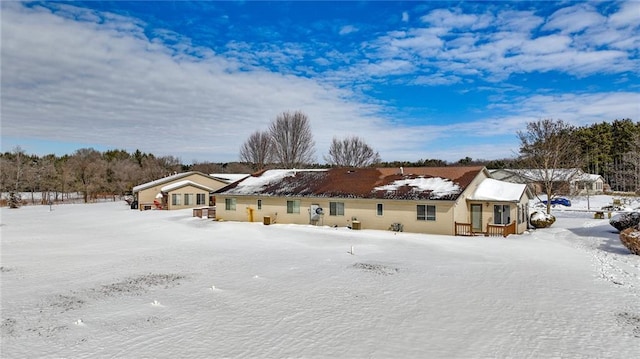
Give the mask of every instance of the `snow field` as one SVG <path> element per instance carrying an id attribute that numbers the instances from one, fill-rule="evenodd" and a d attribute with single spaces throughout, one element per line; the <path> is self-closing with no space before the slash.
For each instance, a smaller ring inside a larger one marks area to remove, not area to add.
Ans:
<path id="1" fill-rule="evenodd" d="M 15 210 L 1 209 L 2 358 L 115 357 L 124 358 L 299 357 L 384 358 L 465 357 L 613 357 L 634 357 L 640 350 L 640 257 L 626 253 L 608 221 L 591 219 L 592 214 L 557 210 L 557 221 L 551 228 L 509 238 L 457 237 L 293 225 L 220 222 L 191 217 L 191 211 L 131 211 L 122 202 L 84 205 L 32 206 Z"/>

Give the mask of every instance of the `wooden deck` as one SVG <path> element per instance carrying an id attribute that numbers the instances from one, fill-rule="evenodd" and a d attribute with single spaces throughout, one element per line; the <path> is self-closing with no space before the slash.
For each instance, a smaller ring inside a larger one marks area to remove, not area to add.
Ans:
<path id="1" fill-rule="evenodd" d="M 455 222 L 455 236 L 499 236 L 506 237 L 511 234 L 516 234 L 516 223 L 515 221 L 507 225 L 495 225 L 487 224 L 487 232 L 481 232 L 473 231 L 471 223 Z"/>
<path id="2" fill-rule="evenodd" d="M 193 217 L 198 217 L 200 218 L 205 217 L 211 219 L 215 219 L 216 215 L 216 211 L 215 206 L 213 207 L 203 207 L 193 208 Z"/>

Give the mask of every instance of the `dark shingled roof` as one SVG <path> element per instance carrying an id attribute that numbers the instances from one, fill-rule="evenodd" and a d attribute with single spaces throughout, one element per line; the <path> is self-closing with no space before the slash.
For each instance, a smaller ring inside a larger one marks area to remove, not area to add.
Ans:
<path id="1" fill-rule="evenodd" d="M 323 170 L 272 170 L 260 172 L 217 191 L 216 194 L 233 195 L 247 195 L 281 197 L 320 197 L 343 198 L 416 199 L 428 199 L 455 200 L 484 168 L 480 166 L 474 167 L 427 167 L 393 168 L 334 168 Z M 442 192 L 435 188 L 422 185 L 418 187 L 413 180 L 423 181 L 430 178 L 441 179 L 432 182 L 437 184 L 448 183 L 450 190 Z M 391 186 L 393 189 L 379 189 L 383 186 Z M 405 181 L 403 185 L 397 185 L 397 181 Z"/>

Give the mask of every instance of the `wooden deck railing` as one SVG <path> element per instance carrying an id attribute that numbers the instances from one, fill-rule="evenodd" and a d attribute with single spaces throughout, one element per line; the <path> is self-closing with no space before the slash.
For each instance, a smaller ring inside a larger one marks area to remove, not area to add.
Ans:
<path id="1" fill-rule="evenodd" d="M 465 223 L 455 222 L 455 235 L 458 236 L 473 236 L 474 234 L 472 230 L 472 226 L 471 223 Z"/>
<path id="2" fill-rule="evenodd" d="M 516 234 L 516 223 L 515 221 L 507 225 L 497 225 L 487 224 L 487 232 L 475 232 L 473 231 L 471 223 L 467 223 L 455 222 L 455 236 L 472 236 L 476 235 L 493 236 L 499 236 L 506 237 L 511 234 Z"/>
<path id="3" fill-rule="evenodd" d="M 193 208 L 193 217 L 197 217 L 201 218 L 206 216 L 209 219 L 213 218 L 214 220 L 216 217 L 216 211 L 215 207 L 200 207 L 196 208 Z"/>

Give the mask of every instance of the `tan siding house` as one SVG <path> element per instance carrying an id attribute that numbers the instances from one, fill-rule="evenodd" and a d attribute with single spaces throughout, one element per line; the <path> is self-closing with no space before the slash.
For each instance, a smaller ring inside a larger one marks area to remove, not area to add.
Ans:
<path id="1" fill-rule="evenodd" d="M 181 173 L 165 177 L 160 179 L 133 187 L 134 198 L 138 201 L 139 210 L 152 209 L 166 209 L 168 210 L 201 207 L 213 205 L 211 193 L 228 185 L 229 183 L 197 171 Z"/>
<path id="2" fill-rule="evenodd" d="M 506 220 L 517 224 L 517 234 L 527 230 L 527 221 L 517 222 L 519 206 L 528 205 L 530 194 L 522 184 L 510 190 L 521 192 L 507 199 L 497 195 L 493 199 L 486 197 L 506 186 L 514 186 L 514 184 L 493 180 L 490 187 L 480 186 L 491 177 L 485 167 L 423 167 L 402 169 L 382 168 L 347 169 L 342 168 L 303 170 L 270 170 L 258 173 L 223 188 L 215 193 L 217 205 L 216 217 L 220 220 L 334 226 L 358 229 L 403 230 L 408 232 L 452 235 L 456 233 L 456 222 L 471 224 L 471 209 L 482 212 L 474 217 L 478 223 L 476 233 L 485 232 L 488 224 L 495 225 L 494 206 L 500 206 L 499 224 Z M 501 214 L 508 210 L 510 214 Z"/>

